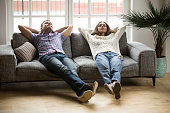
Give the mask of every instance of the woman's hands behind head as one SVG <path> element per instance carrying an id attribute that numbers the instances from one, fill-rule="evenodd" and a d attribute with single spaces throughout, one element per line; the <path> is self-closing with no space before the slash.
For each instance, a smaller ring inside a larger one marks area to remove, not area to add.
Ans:
<path id="1" fill-rule="evenodd" d="M 116 33 L 118 29 L 118 27 L 113 28 L 115 29 L 111 29 L 111 33 Z"/>

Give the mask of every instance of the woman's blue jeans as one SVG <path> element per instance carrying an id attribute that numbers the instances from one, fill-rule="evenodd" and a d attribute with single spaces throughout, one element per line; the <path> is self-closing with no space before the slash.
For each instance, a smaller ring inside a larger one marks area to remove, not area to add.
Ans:
<path id="1" fill-rule="evenodd" d="M 40 61 L 48 70 L 56 75 L 57 75 L 62 78 L 65 82 L 69 84 L 74 91 L 76 92 L 77 96 L 81 96 L 83 92 L 82 89 L 85 84 L 86 83 L 79 78 L 73 63 L 71 59 L 69 59 L 66 55 L 62 53 L 56 53 L 58 52 L 54 53 L 53 53 L 45 55 L 40 58 Z"/>
<path id="2" fill-rule="evenodd" d="M 96 59 L 96 65 L 99 71 L 99 72 L 103 79 L 105 83 L 109 84 L 116 80 L 116 81 L 120 82 L 121 81 L 121 77 L 120 73 L 122 69 L 123 66 L 122 63 L 121 59 L 119 55 L 113 52 L 109 52 L 111 51 L 107 52 L 104 52 L 97 54 Z"/>

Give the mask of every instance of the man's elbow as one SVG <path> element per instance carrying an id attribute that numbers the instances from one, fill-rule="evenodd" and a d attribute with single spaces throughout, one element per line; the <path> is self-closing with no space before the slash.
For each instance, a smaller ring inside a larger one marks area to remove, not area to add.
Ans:
<path id="1" fill-rule="evenodd" d="M 22 25 L 18 25 L 18 28 L 21 32 L 23 28 L 23 26 Z"/>
<path id="2" fill-rule="evenodd" d="M 21 26 L 22 25 L 18 25 L 18 29 L 20 30 Z"/>
<path id="3" fill-rule="evenodd" d="M 18 28 L 24 27 L 22 25 L 18 25 Z"/>

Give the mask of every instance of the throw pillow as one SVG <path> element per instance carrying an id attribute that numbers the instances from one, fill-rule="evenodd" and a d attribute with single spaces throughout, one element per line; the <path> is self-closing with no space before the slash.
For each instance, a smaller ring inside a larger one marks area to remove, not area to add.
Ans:
<path id="1" fill-rule="evenodd" d="M 17 58 L 21 61 L 28 62 L 33 60 L 33 59 L 36 55 L 37 51 L 35 47 L 29 42 L 25 42 L 24 44 L 19 47 L 14 49 L 14 53 L 15 53 Z"/>

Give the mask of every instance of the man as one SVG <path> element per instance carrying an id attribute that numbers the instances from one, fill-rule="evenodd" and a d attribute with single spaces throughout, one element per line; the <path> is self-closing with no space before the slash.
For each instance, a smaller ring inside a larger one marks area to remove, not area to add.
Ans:
<path id="1" fill-rule="evenodd" d="M 79 78 L 74 66 L 73 62 L 66 56 L 64 50 L 63 52 L 62 44 L 65 39 L 71 34 L 73 27 L 72 25 L 64 27 L 60 29 L 53 32 L 53 26 L 50 20 L 46 20 L 42 22 L 41 27 L 41 32 L 39 33 L 35 30 L 29 27 L 24 26 L 20 25 L 18 27 L 20 31 L 21 31 L 23 35 L 34 43 L 38 50 L 39 56 L 39 61 L 51 72 L 55 74 L 60 76 L 64 81 L 68 83 L 75 92 L 78 97 L 78 100 L 81 102 L 85 102 L 92 98 L 91 97 L 95 95 L 98 84 L 96 81 L 91 85 L 86 83 Z M 39 34 L 34 34 L 37 33 Z"/>

